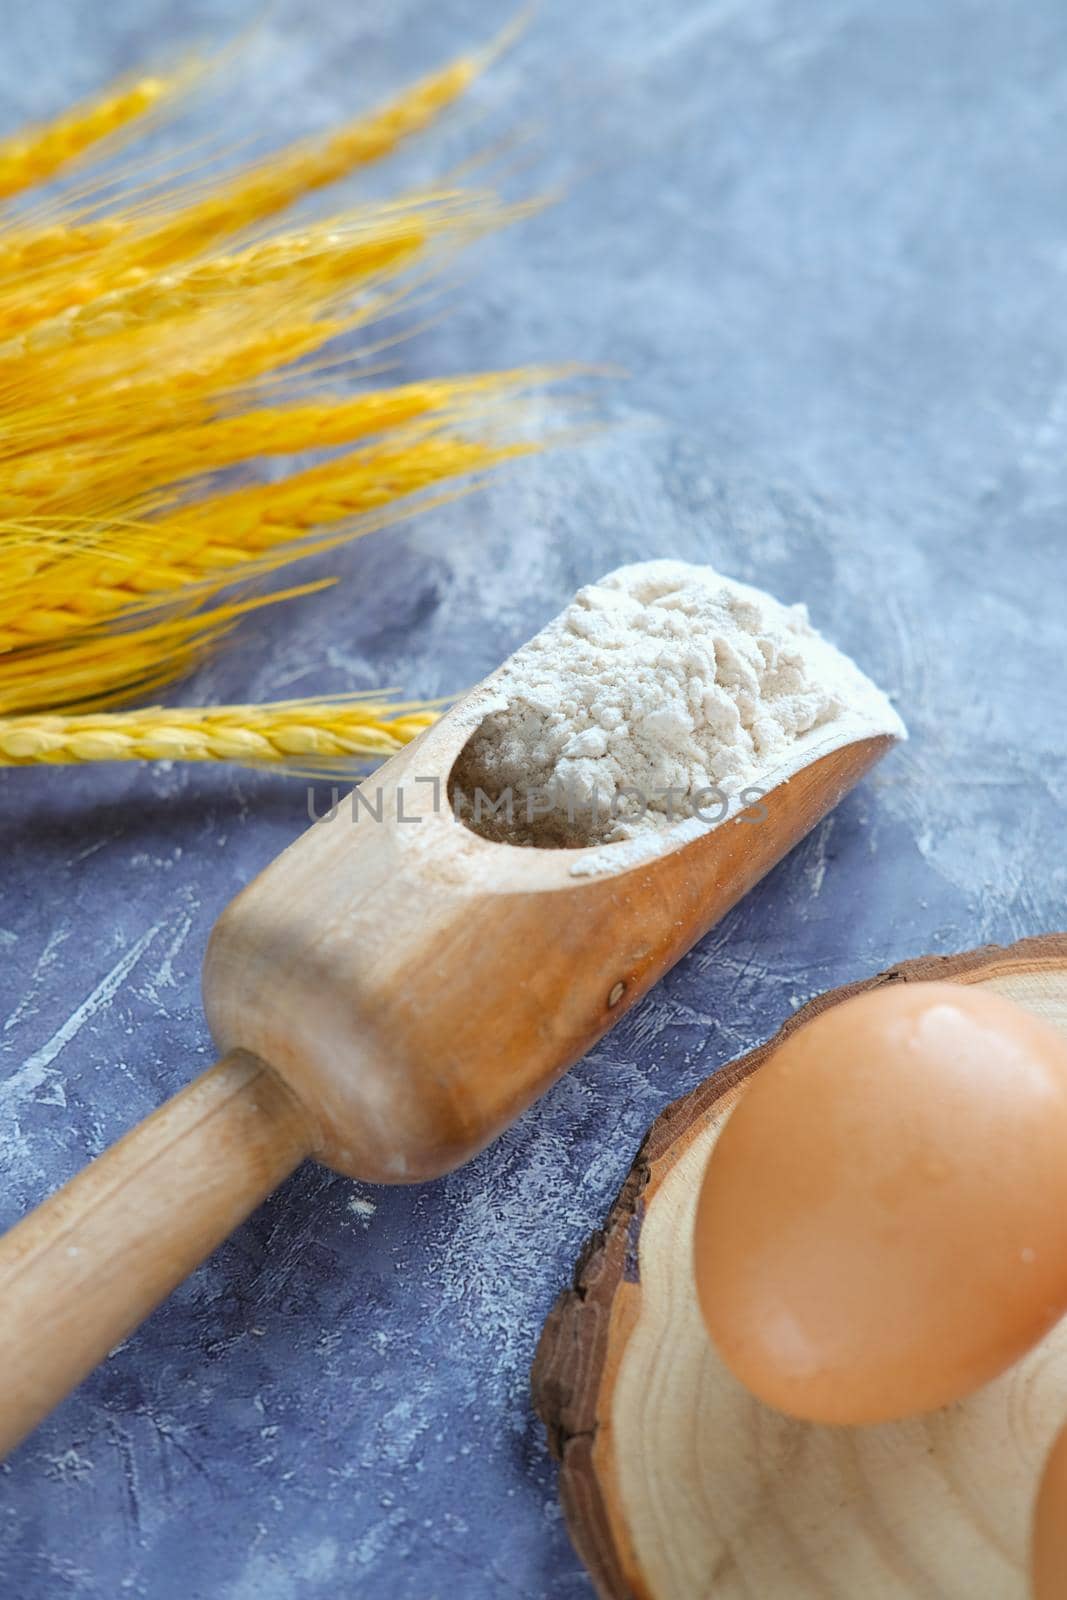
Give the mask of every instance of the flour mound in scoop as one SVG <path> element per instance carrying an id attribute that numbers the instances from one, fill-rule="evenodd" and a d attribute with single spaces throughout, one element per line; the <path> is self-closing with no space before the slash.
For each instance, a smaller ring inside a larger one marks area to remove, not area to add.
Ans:
<path id="1" fill-rule="evenodd" d="M 804 605 L 787 606 L 760 590 L 725 577 L 711 567 L 660 559 L 619 568 L 580 590 L 566 609 L 506 662 L 485 687 L 507 703 L 487 716 L 462 752 L 451 781 L 458 812 L 477 833 L 513 844 L 574 848 L 635 837 L 696 813 L 710 822 L 745 809 L 744 791 L 758 787 L 801 738 L 845 723 L 856 738 L 866 731 L 905 736 L 902 723 L 883 695 L 855 664 L 812 629 Z"/>

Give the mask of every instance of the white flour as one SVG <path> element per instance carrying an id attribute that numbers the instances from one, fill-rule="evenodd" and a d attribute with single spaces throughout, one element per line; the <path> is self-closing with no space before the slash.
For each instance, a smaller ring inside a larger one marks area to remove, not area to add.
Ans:
<path id="1" fill-rule="evenodd" d="M 578 846 L 635 838 L 696 813 L 707 824 L 739 812 L 782 766 L 797 749 L 882 732 L 905 738 L 904 726 L 886 698 L 852 661 L 814 632 L 803 606 L 785 606 L 763 591 L 725 577 L 710 567 L 660 559 L 620 568 L 579 592 L 563 612 L 509 659 L 485 686 L 504 707 L 488 715 L 462 755 L 454 777 L 467 823 L 489 837 L 522 844 Z M 510 793 L 512 800 L 491 815 L 488 807 Z"/>

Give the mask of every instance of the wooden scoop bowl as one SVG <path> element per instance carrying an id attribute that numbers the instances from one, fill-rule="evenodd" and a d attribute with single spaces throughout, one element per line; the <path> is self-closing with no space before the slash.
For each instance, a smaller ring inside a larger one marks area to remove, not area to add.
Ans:
<path id="1" fill-rule="evenodd" d="M 730 820 L 634 864 L 629 843 L 582 851 L 521 848 L 487 841 L 454 820 L 447 799 L 447 781 L 459 753 L 486 713 L 486 695 L 477 689 L 361 786 L 357 821 L 349 803 L 315 825 L 232 902 L 212 933 L 203 976 L 207 1017 L 223 1058 L 0 1239 L 0 1453 L 8 1451 L 309 1155 L 346 1174 L 373 1182 L 414 1182 L 443 1174 L 481 1149 L 573 1063 L 845 794 L 894 741 L 882 735 L 815 750 L 809 764 L 768 791 L 759 823 Z"/>

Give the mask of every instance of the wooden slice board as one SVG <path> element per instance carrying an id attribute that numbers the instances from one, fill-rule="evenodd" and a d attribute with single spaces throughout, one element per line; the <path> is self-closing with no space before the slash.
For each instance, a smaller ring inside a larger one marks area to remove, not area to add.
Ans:
<path id="1" fill-rule="evenodd" d="M 782 1037 L 842 999 L 879 985 L 935 978 L 988 985 L 1067 1031 L 1067 933 L 945 958 L 926 957 L 819 997 L 791 1018 L 775 1039 L 715 1075 L 663 1112 L 651 1128 L 602 1232 L 591 1237 L 576 1267 L 574 1287 L 561 1295 L 543 1330 L 533 1370 L 533 1398 L 561 1465 L 561 1496 L 571 1536 L 602 1597 L 642 1600 L 1026 1600 L 1029 1521 L 1043 1458 L 1067 1414 L 1067 1318 L 1015 1368 L 964 1402 L 918 1420 L 863 1429 L 818 1427 L 788 1419 L 752 1399 L 718 1360 L 700 1319 L 690 1265 L 693 1213 L 704 1166 L 721 1126 L 744 1086 Z"/>

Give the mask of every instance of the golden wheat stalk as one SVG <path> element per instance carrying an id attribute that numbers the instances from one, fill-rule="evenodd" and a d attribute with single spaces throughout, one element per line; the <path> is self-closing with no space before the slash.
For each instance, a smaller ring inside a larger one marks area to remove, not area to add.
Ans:
<path id="1" fill-rule="evenodd" d="M 441 189 L 407 197 L 403 202 L 363 207 L 292 232 L 254 242 L 241 250 L 180 264 L 166 273 L 131 267 L 112 288 L 85 303 L 75 304 L 42 319 L 40 299 L 33 308 L 31 325 L 0 342 L 0 370 L 82 340 L 120 335 L 148 323 L 188 312 L 220 299 L 233 303 L 236 296 L 281 283 L 290 298 L 304 286 L 313 286 L 324 299 L 351 292 L 384 273 L 395 274 L 431 242 L 450 238 L 467 243 L 477 235 L 523 214 L 529 207 L 502 208 L 495 196 Z M 17 320 L 9 298 L 5 311 L 9 326 Z"/>
<path id="2" fill-rule="evenodd" d="M 353 400 L 263 409 L 167 433 L 150 433 L 110 448 L 106 440 L 55 450 L 42 450 L 0 469 L 0 518 L 45 517 L 73 506 L 92 513 L 98 506 L 119 507 L 135 496 L 140 502 L 157 487 L 176 484 L 254 457 L 263 457 L 354 443 L 372 432 L 421 417 L 442 405 L 429 386 L 413 385 L 406 390 L 380 391 Z"/>
<path id="3" fill-rule="evenodd" d="M 159 486 L 172 485 L 254 458 L 284 455 L 356 443 L 370 435 L 404 427 L 428 416 L 457 421 L 492 394 L 503 401 L 510 383 L 522 382 L 523 374 L 505 374 L 423 382 L 375 391 L 347 400 L 263 408 L 197 426 L 138 437 L 125 444 L 109 440 L 58 450 L 41 450 L 24 459 L 0 465 L 0 517 L 45 516 L 75 505 L 87 510 L 142 501 Z"/>
<path id="4" fill-rule="evenodd" d="M 97 219 L 88 221 L 91 237 L 88 248 L 78 222 L 51 224 L 42 230 L 13 228 L 0 248 L 0 277 L 8 279 L 8 302 L 0 316 L 0 331 L 7 335 L 69 309 L 87 304 L 126 280 L 134 270 L 165 270 L 202 253 L 224 238 L 237 235 L 277 214 L 302 196 L 331 184 L 358 167 L 379 160 L 422 129 L 463 93 L 482 67 L 484 57 L 467 56 L 419 82 L 375 112 L 355 120 L 323 141 L 304 141 L 259 162 L 213 187 L 203 197 L 182 205 L 180 196 L 169 196 L 172 213 L 161 220 L 134 212 L 108 220 L 104 237 Z"/>
<path id="5" fill-rule="evenodd" d="M 194 610 L 147 621 L 136 628 L 83 632 L 61 642 L 21 648 L 4 658 L 0 672 L 0 717 L 61 710 L 92 711 L 122 706 L 176 679 L 200 663 L 245 614 L 279 602 L 313 594 L 329 586 L 331 580 L 321 580 L 261 596 L 218 604 L 205 614 Z"/>
<path id="6" fill-rule="evenodd" d="M 290 367 L 348 329 L 344 321 L 290 316 L 283 305 L 274 321 L 269 307 L 250 307 L 244 302 L 230 319 L 221 311 L 146 326 L 119 339 L 101 342 L 118 350 L 75 347 L 61 366 L 37 372 L 37 381 L 28 395 L 0 392 L 4 428 L 0 436 L 0 457 L 26 456 L 37 450 L 99 439 L 117 441 L 207 420 L 240 403 L 263 377 L 281 367 Z"/>
<path id="7" fill-rule="evenodd" d="M 469 55 L 324 139 L 306 140 L 222 180 L 150 178 L 136 193 L 90 178 L 37 209 L 0 219 L 0 764 L 125 759 L 238 760 L 322 764 L 391 753 L 433 718 L 432 708 L 376 699 L 121 713 L 114 709 L 153 692 L 197 664 L 249 610 L 316 591 L 322 582 L 236 599 L 232 588 L 469 490 L 487 469 L 539 447 L 526 436 L 523 393 L 564 374 L 530 370 L 401 384 L 342 398 L 325 390 L 351 356 L 332 357 L 328 343 L 389 314 L 458 246 L 529 211 L 482 190 L 439 188 L 368 203 L 281 233 L 264 227 L 291 202 L 382 156 L 453 102 L 490 56 Z M 89 107 L 0 150 L 11 185 L 51 173 L 139 114 L 133 97 L 120 106 L 115 92 L 93 121 Z M 345 453 L 272 482 L 220 488 L 210 475 L 247 461 L 340 447 Z"/>
<path id="8" fill-rule="evenodd" d="M 73 306 L 8 338 L 0 347 L 0 374 L 13 366 L 82 341 L 120 336 L 151 323 L 195 310 L 214 300 L 232 301 L 239 294 L 282 282 L 299 292 L 300 281 L 347 295 L 370 277 L 398 269 L 413 259 L 429 240 L 428 225 L 416 215 L 406 222 L 376 228 L 373 224 L 348 227 L 343 220 L 260 243 L 242 252 L 200 260 L 169 274 L 129 273 L 129 281 L 85 304 Z"/>
<path id="9" fill-rule="evenodd" d="M 0 141 L 0 200 L 5 200 L 50 178 L 95 145 L 114 134 L 159 104 L 165 95 L 173 89 L 175 80 L 156 76 L 145 76 L 127 85 L 117 86 L 98 98 L 78 106 L 47 123 Z"/>
<path id="10" fill-rule="evenodd" d="M 452 478 L 466 477 L 535 451 L 535 442 L 496 443 L 450 435 L 414 434 L 410 443 L 385 443 L 291 475 L 277 483 L 259 483 L 223 494 L 159 520 L 156 528 L 184 529 L 184 582 L 217 578 L 236 566 L 285 551 L 287 561 L 302 553 L 301 539 L 311 533 L 315 551 L 328 548 L 314 531 L 362 517 Z"/>
<path id="11" fill-rule="evenodd" d="M 75 715 L 48 714 L 0 718 L 0 765 L 14 766 L 136 760 L 222 761 L 292 765 L 295 760 L 345 762 L 381 758 L 401 749 L 436 719 L 437 711 L 416 704 L 356 698 L 282 701 L 273 704 L 170 708 L 150 707 L 133 711 Z"/>
<path id="12" fill-rule="evenodd" d="M 292 366 L 322 344 L 391 312 L 416 280 L 388 284 L 417 260 L 453 247 L 525 213 L 529 207 L 504 207 L 491 196 L 469 196 L 461 206 L 440 193 L 413 200 L 402 223 L 386 217 L 378 224 L 360 223 L 361 242 L 353 248 L 347 231 L 325 231 L 314 238 L 315 249 L 305 255 L 300 235 L 252 252 L 251 271 L 243 277 L 233 257 L 204 262 L 191 272 L 192 290 L 180 274 L 156 275 L 137 291 L 137 315 L 112 307 L 97 321 L 92 314 L 102 301 L 85 309 L 92 329 L 30 349 L 27 342 L 67 324 L 66 314 L 0 347 L 0 403 L 5 421 L 0 434 L 0 462 L 101 439 L 110 452 L 126 438 L 203 422 L 254 398 L 245 392 L 254 383 L 266 394 L 266 373 L 282 364 L 290 370 L 271 384 L 281 392 L 315 379 L 308 365 L 294 373 Z M 271 257 L 266 272 L 256 280 L 265 256 Z M 362 277 L 360 263 L 375 270 Z"/>
<path id="13" fill-rule="evenodd" d="M 74 224 L 59 221 L 0 235 L 0 278 L 19 278 L 26 274 L 39 272 L 58 262 L 70 262 L 90 256 L 121 237 L 124 231 L 122 222 L 117 219 L 103 220 Z"/>
<path id="14" fill-rule="evenodd" d="M 346 455 L 273 484 L 257 485 L 216 496 L 149 523 L 110 530 L 66 529 L 66 537 L 46 538 L 47 524 L 20 533 L 16 525 L 0 543 L 0 571 L 9 575 L 0 599 L 0 675 L 11 670 L 7 653 L 84 633 L 89 627 L 185 598 L 198 604 L 239 578 L 264 575 L 303 556 L 317 554 L 383 527 L 383 511 L 403 515 L 401 503 L 452 480 L 462 490 L 462 480 L 536 448 L 520 440 L 501 444 L 446 435 L 436 438 L 420 435 Z M 43 577 L 47 577 L 47 600 L 38 591 Z M 316 531 L 346 524 L 334 533 Z M 119 636 L 132 645 L 132 633 Z"/>
<path id="15" fill-rule="evenodd" d="M 271 286 L 283 288 L 290 303 L 296 297 L 326 305 L 385 275 L 395 276 L 431 245 L 467 245 L 481 235 L 530 213 L 531 204 L 505 206 L 494 194 L 473 190 L 459 193 L 443 187 L 416 193 L 384 206 L 363 205 L 299 230 L 258 240 L 238 250 L 172 263 L 166 269 L 135 264 L 111 274 L 107 283 L 83 282 L 75 291 L 61 283 L 51 287 L 39 272 L 21 289 L 0 285 L 0 377 L 7 381 L 14 364 L 83 340 L 120 335 L 144 325 L 222 301 L 232 308 L 238 296 Z M 99 271 L 100 251 L 91 264 Z"/>

